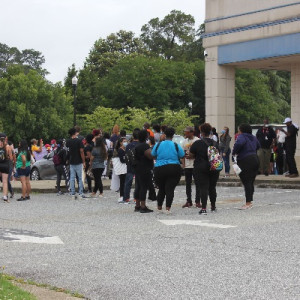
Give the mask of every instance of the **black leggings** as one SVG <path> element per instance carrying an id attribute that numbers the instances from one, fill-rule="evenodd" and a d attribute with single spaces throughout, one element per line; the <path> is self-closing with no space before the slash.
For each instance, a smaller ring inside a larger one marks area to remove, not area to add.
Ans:
<path id="1" fill-rule="evenodd" d="M 148 190 L 152 180 L 152 176 L 151 172 L 145 173 L 138 173 L 138 171 L 135 175 L 136 181 L 136 186 L 134 194 L 134 198 L 140 201 L 146 201 L 147 190 Z"/>
<path id="2" fill-rule="evenodd" d="M 60 186 L 62 177 L 64 177 L 65 181 L 66 188 L 68 188 L 69 184 L 69 182 L 66 167 L 63 165 L 55 165 L 55 169 L 57 174 L 57 182 L 56 180 L 57 189 L 58 193 L 61 189 Z"/>
<path id="3" fill-rule="evenodd" d="M 166 207 L 171 207 L 173 201 L 174 195 L 174 191 L 181 178 L 181 166 L 178 164 L 170 164 L 159 167 L 156 167 L 154 170 L 155 182 L 159 189 L 157 197 L 157 204 L 158 206 L 162 206 L 164 201 L 165 196 L 166 198 Z"/>
<path id="4" fill-rule="evenodd" d="M 92 169 L 93 175 L 94 175 L 95 185 L 93 191 L 95 194 L 99 189 L 100 194 L 104 193 L 103 192 L 103 190 L 102 177 L 101 179 L 104 169 L 105 168 L 94 168 L 96 169 Z"/>
<path id="5" fill-rule="evenodd" d="M 236 161 L 239 167 L 240 167 L 242 171 L 239 175 L 240 178 L 244 187 L 245 192 L 246 202 L 252 202 L 253 200 L 254 188 L 254 183 L 259 167 L 259 161 L 257 155 L 250 155 L 241 160 Z"/>
<path id="6" fill-rule="evenodd" d="M 218 182 L 220 172 L 216 171 L 212 171 L 204 172 L 198 169 L 199 168 L 194 168 L 194 176 L 196 188 L 197 186 L 199 190 L 199 194 L 196 194 L 196 203 L 199 203 L 201 198 L 201 204 L 203 209 L 206 209 L 207 205 L 208 196 L 209 196 L 212 208 L 216 206 L 216 200 L 217 196 L 216 189 L 217 180 Z"/>
<path id="7" fill-rule="evenodd" d="M 123 197 L 124 196 L 124 192 L 125 182 L 126 174 L 121 174 L 120 176 L 119 174 L 120 182 L 120 197 Z"/>

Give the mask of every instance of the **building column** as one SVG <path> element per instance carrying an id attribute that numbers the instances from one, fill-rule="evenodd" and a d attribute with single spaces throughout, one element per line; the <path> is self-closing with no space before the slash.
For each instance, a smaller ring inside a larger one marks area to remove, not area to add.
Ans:
<path id="1" fill-rule="evenodd" d="M 298 124 L 296 125 L 300 126 L 300 63 L 296 64 L 292 64 L 291 71 L 291 116 L 293 123 Z M 300 130 L 298 133 L 297 144 L 296 159 L 298 171 L 300 171 Z"/>
<path id="2" fill-rule="evenodd" d="M 229 127 L 231 136 L 233 137 L 235 133 L 235 68 L 218 65 L 218 47 L 205 49 L 207 50 L 207 55 L 205 59 L 205 96 L 206 100 L 205 104 L 206 118 L 206 122 L 210 123 L 214 127 L 215 127 L 219 133 L 223 128 L 225 126 Z"/>

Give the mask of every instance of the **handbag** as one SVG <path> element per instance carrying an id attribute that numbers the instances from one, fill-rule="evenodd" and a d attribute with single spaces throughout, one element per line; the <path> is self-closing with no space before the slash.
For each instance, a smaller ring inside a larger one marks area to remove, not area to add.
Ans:
<path id="1" fill-rule="evenodd" d="M 125 163 L 121 163 L 120 158 L 118 157 L 114 157 L 113 159 L 112 157 L 113 168 L 116 175 L 120 175 L 128 173 L 127 172 L 127 165 Z"/>
<path id="2" fill-rule="evenodd" d="M 87 172 L 86 170 L 86 175 L 90 177 L 92 181 L 93 179 L 94 181 L 94 175 L 91 168 L 88 168 Z"/>

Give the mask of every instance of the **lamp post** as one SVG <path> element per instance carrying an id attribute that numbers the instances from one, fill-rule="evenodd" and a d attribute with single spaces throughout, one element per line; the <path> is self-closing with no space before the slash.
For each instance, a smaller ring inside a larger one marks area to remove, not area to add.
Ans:
<path id="1" fill-rule="evenodd" d="M 190 103 L 189 101 L 188 106 L 190 109 L 190 117 L 192 114 L 192 107 L 193 105 L 191 101 Z"/>
<path id="2" fill-rule="evenodd" d="M 77 110 L 76 103 L 77 105 L 76 101 L 77 99 L 76 95 L 77 87 L 78 80 L 76 76 L 75 75 L 72 79 L 73 92 L 74 96 L 74 104 L 73 102 L 74 110 L 74 117 L 73 124 L 75 127 L 76 123 L 76 108 Z"/>

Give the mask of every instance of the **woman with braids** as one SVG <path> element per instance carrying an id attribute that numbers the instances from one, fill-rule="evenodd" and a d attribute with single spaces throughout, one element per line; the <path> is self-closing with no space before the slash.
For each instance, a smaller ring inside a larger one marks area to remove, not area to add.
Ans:
<path id="1" fill-rule="evenodd" d="M 30 198 L 31 187 L 30 182 L 30 173 L 31 167 L 30 169 L 31 161 L 31 155 L 28 149 L 28 145 L 26 141 L 27 140 L 23 140 L 19 143 L 19 147 L 18 149 L 19 151 L 16 164 L 17 173 L 20 178 L 22 186 L 22 196 L 16 201 L 20 201 L 29 200 Z"/>
<path id="2" fill-rule="evenodd" d="M 232 153 L 233 156 L 237 156 L 237 163 L 241 170 L 241 172 L 239 175 L 245 190 L 246 204 L 241 207 L 242 210 L 248 209 L 252 208 L 252 204 L 254 191 L 254 183 L 259 167 L 259 162 L 257 154 L 257 150 L 260 148 L 260 144 L 256 137 L 252 135 L 252 127 L 248 124 L 241 124 L 239 127 L 239 135 L 234 145 Z"/>
<path id="3" fill-rule="evenodd" d="M 3 193 L 3 199 L 5 202 L 9 202 L 8 197 L 8 186 L 9 166 L 9 162 L 13 160 L 13 158 L 11 148 L 7 143 L 7 138 L 5 134 L 1 133 L 0 138 L 0 173 L 2 173 Z"/>
<path id="4" fill-rule="evenodd" d="M 102 175 L 105 168 L 105 167 L 104 163 L 107 158 L 107 152 L 106 145 L 103 139 L 104 138 L 99 137 L 97 139 L 96 137 L 94 148 L 92 149 L 90 161 L 90 165 L 94 176 L 95 184 L 92 195 L 90 196 L 95 197 L 98 190 L 99 190 L 99 197 L 103 197 L 103 192 Z"/>
<path id="5" fill-rule="evenodd" d="M 155 157 L 156 161 L 154 170 L 154 174 L 155 182 L 159 188 L 159 191 L 157 197 L 157 202 L 158 210 L 161 211 L 165 196 L 166 198 L 166 210 L 168 214 L 171 208 L 174 196 L 174 191 L 176 187 L 180 180 L 181 172 L 180 159 L 184 157 L 185 154 L 181 146 L 177 144 L 172 141 L 175 132 L 174 128 L 170 127 L 165 130 L 165 140 L 160 142 L 155 145 L 151 153 Z"/>
<path id="6" fill-rule="evenodd" d="M 225 177 L 229 177 L 230 175 L 230 152 L 231 154 L 230 144 L 231 138 L 229 134 L 229 128 L 225 126 L 223 130 L 221 132 L 220 141 L 219 143 L 220 153 L 223 157 L 224 162 L 225 166 Z"/>

